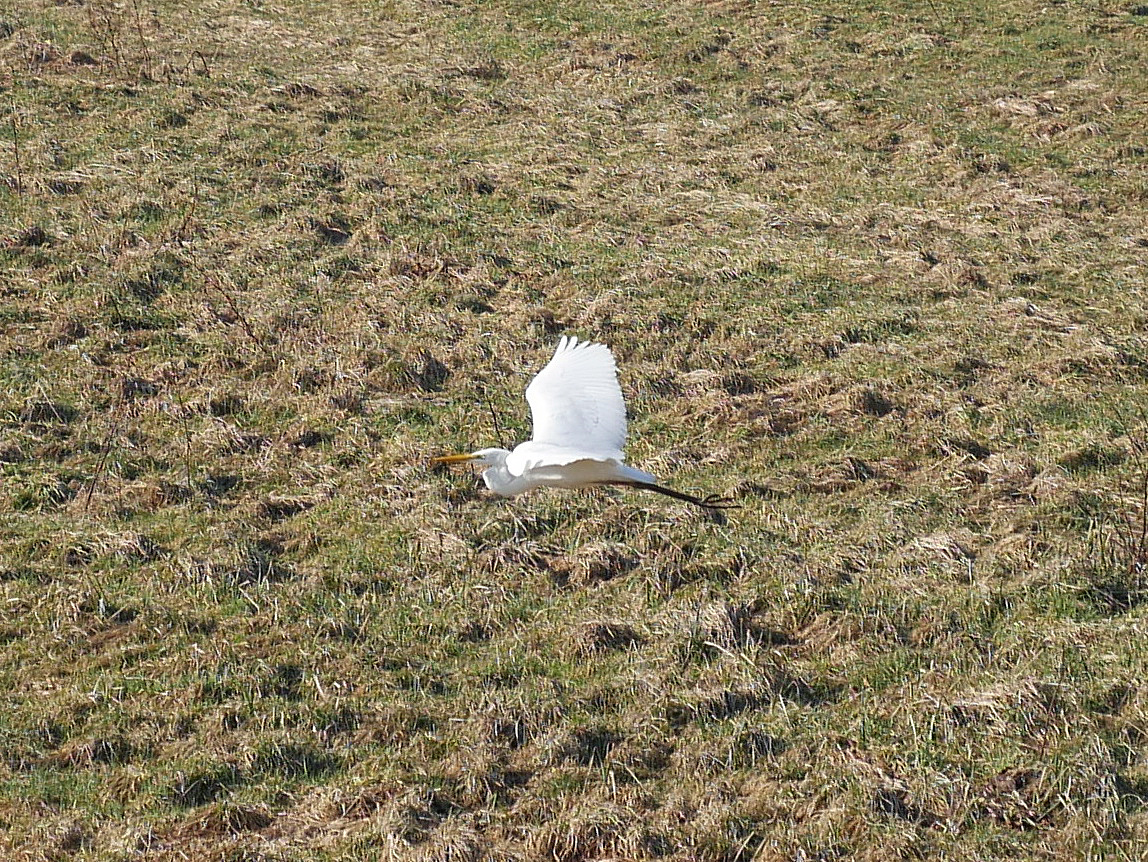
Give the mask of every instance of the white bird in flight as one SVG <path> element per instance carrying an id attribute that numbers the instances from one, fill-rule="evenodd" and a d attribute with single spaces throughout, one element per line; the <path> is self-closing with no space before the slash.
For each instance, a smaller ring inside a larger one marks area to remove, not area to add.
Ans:
<path id="1" fill-rule="evenodd" d="M 449 455 L 432 459 L 437 464 L 472 462 L 486 468 L 481 475 L 488 489 L 507 498 L 538 487 L 579 488 L 596 485 L 622 485 L 653 491 L 711 510 L 738 507 L 732 500 L 714 495 L 701 498 L 659 485 L 655 476 L 624 464 L 622 451 L 626 437 L 625 407 L 613 356 L 607 346 L 563 336 L 550 362 L 541 370 L 525 390 L 533 419 L 533 438 L 510 450 L 489 447 L 467 454 Z"/>

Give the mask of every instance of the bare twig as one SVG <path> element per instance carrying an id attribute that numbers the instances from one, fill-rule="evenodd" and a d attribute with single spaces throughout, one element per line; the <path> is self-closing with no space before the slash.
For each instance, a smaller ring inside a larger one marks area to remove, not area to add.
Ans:
<path id="1" fill-rule="evenodd" d="M 116 68 L 123 68 L 125 61 L 123 53 L 119 43 L 119 34 L 122 23 L 115 19 L 107 4 L 92 3 L 87 6 L 88 22 L 94 39 L 98 42 L 105 52 L 110 54 Z"/>
<path id="2" fill-rule="evenodd" d="M 195 261 L 191 260 L 188 264 L 202 276 L 206 286 L 216 291 L 223 299 L 248 336 L 261 350 L 265 351 L 269 349 L 268 340 L 256 332 L 255 328 L 234 297 L 219 281 L 213 274 L 208 272 Z"/>
<path id="3" fill-rule="evenodd" d="M 170 233 L 171 239 L 176 242 L 180 242 L 183 240 L 188 227 L 198 208 L 199 200 L 198 183 L 194 181 L 192 192 L 191 203 L 185 210 L 182 218 L 180 222 Z"/>
<path id="4" fill-rule="evenodd" d="M 1123 564 L 1130 586 L 1136 584 L 1138 579 L 1144 576 L 1148 567 L 1148 430 L 1148 416 L 1142 408 L 1138 411 L 1139 431 L 1128 430 L 1129 424 L 1121 414 L 1120 418 L 1129 439 L 1139 472 L 1135 480 L 1135 497 L 1139 512 L 1126 510 L 1113 520 Z"/>
<path id="5" fill-rule="evenodd" d="M 250 339 L 262 349 L 267 350 L 266 340 L 256 332 L 248 317 L 243 313 L 235 299 L 219 282 L 210 276 L 206 279 L 206 283 L 220 294 Z"/>
<path id="6" fill-rule="evenodd" d="M 496 435 L 496 439 L 500 446 L 506 447 L 507 443 L 505 438 L 492 402 L 484 389 L 482 395 L 483 399 L 490 412 Z"/>
<path id="7" fill-rule="evenodd" d="M 192 58 L 189 62 L 189 66 L 193 64 L 195 60 L 199 61 L 201 67 L 198 73 L 199 74 L 204 77 L 210 77 L 210 67 L 206 58 L 199 50 L 193 52 Z"/>
<path id="8" fill-rule="evenodd" d="M 105 470 L 115 438 L 118 434 L 123 417 L 124 398 L 122 394 L 115 406 L 112 424 L 102 442 L 100 459 L 89 483 L 85 496 L 83 511 L 85 515 L 88 513 L 91 501 L 96 487 Z"/>
<path id="9" fill-rule="evenodd" d="M 1142 464 L 1138 484 L 1137 497 L 1140 511 L 1138 515 L 1126 515 L 1120 531 L 1122 550 L 1124 554 L 1127 574 L 1130 579 L 1140 577 L 1148 563 L 1148 464 Z"/>
<path id="10" fill-rule="evenodd" d="M 13 143 L 16 178 L 16 190 L 19 195 L 23 195 L 24 189 L 22 162 L 20 146 L 19 129 L 15 113 L 10 116 L 10 121 Z"/>
<path id="11" fill-rule="evenodd" d="M 182 398 L 178 393 L 175 393 L 175 399 L 179 409 L 179 414 L 184 437 L 184 461 L 185 485 L 188 492 L 192 490 L 191 476 L 192 470 L 191 466 L 192 444 L 190 428 L 188 420 L 188 413 Z"/>
<path id="12" fill-rule="evenodd" d="M 143 56 L 143 64 L 138 71 L 138 76 L 147 80 L 152 80 L 152 55 L 146 38 L 144 34 L 141 12 L 138 0 L 132 0 L 132 7 L 135 27 Z"/>
<path id="13" fill-rule="evenodd" d="M 1049 728 L 1051 727 L 1053 710 L 1060 707 L 1060 691 L 1065 682 L 1067 674 L 1068 646 L 1062 646 L 1056 681 L 1053 683 L 1051 691 L 1044 701 L 1044 715 L 1045 731 L 1042 737 L 1037 760 L 1043 761 L 1047 752 L 1049 741 Z"/>

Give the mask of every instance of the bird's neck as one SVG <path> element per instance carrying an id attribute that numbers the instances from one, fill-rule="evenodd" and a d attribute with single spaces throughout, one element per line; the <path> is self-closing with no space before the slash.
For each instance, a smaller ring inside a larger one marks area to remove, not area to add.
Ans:
<path id="1" fill-rule="evenodd" d="M 506 466 L 505 456 L 511 454 L 506 451 L 503 457 L 482 472 L 482 477 L 488 489 L 502 496 L 512 496 L 536 487 L 536 484 L 522 476 L 511 473 Z"/>

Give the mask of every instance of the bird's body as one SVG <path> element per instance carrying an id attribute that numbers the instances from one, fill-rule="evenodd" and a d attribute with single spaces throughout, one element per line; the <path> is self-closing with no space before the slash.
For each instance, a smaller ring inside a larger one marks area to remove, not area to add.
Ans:
<path id="1" fill-rule="evenodd" d="M 715 497 L 699 498 L 659 486 L 654 475 L 624 464 L 623 452 L 626 436 L 625 407 L 613 356 L 606 346 L 563 336 L 551 360 L 526 388 L 534 425 L 533 438 L 510 450 L 498 448 L 481 449 L 469 454 L 445 456 L 434 460 L 441 463 L 468 461 L 487 467 L 481 475 L 489 490 L 507 497 L 544 486 L 572 489 L 605 484 L 627 485 L 652 490 L 708 508 L 726 508 L 731 504 Z"/>
<path id="2" fill-rule="evenodd" d="M 477 452 L 475 462 L 490 464 L 481 476 L 489 489 L 503 496 L 511 496 L 539 487 L 547 486 L 574 489 L 599 484 L 645 482 L 654 483 L 657 479 L 651 474 L 628 466 L 619 458 L 604 457 L 600 454 L 577 450 L 531 440 L 521 444 L 512 451 L 501 449 L 484 449 Z"/>

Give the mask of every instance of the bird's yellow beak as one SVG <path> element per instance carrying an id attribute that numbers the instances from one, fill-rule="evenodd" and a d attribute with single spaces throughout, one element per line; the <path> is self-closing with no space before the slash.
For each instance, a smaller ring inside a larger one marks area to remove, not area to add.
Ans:
<path id="1" fill-rule="evenodd" d="M 453 455 L 440 456 L 432 459 L 432 463 L 437 464 L 446 464 L 459 463 L 473 460 L 479 456 L 472 454 L 451 454 Z"/>

